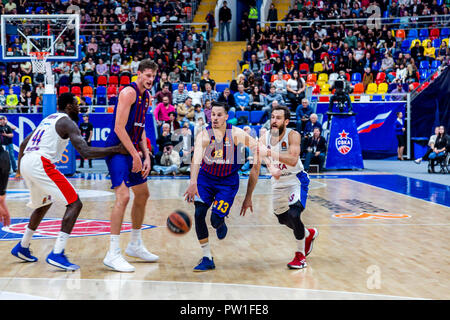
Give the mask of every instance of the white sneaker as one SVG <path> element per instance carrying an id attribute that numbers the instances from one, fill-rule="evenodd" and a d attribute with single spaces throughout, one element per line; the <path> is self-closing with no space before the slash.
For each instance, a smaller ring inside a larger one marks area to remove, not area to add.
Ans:
<path id="1" fill-rule="evenodd" d="M 413 161 L 417 164 L 420 164 L 422 160 L 422 158 L 419 158 Z"/>
<path id="2" fill-rule="evenodd" d="M 125 260 L 120 252 L 120 250 L 119 250 L 115 252 L 108 251 L 103 261 L 104 265 L 114 270 L 114 271 L 123 272 L 133 272 L 135 271 L 135 267 L 130 264 Z"/>
<path id="3" fill-rule="evenodd" d="M 159 260 L 159 256 L 155 255 L 148 251 L 142 243 L 138 245 L 134 245 L 130 243 L 129 244 L 125 251 L 126 254 L 131 257 L 139 258 L 148 262 L 155 262 Z"/>

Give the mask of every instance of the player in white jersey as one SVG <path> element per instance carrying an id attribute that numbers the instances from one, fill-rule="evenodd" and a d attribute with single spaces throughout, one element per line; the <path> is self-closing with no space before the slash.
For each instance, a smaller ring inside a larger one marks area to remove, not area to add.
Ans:
<path id="1" fill-rule="evenodd" d="M 260 137 L 260 144 L 257 150 L 254 150 L 254 154 L 259 156 L 266 164 L 272 175 L 271 179 L 273 198 L 273 206 L 274 212 L 278 219 L 279 223 L 287 226 L 292 229 L 297 243 L 297 248 L 294 259 L 286 265 L 292 269 L 300 269 L 306 267 L 306 256 L 312 251 L 312 244 L 318 233 L 316 228 L 306 229 L 301 220 L 301 212 L 305 209 L 310 180 L 307 173 L 303 169 L 303 165 L 300 159 L 300 133 L 287 127 L 290 117 L 290 112 L 288 108 L 284 106 L 273 107 L 271 118 L 271 129 L 265 135 Z M 245 215 L 246 211 L 249 207 L 252 211 L 252 202 L 251 197 L 259 175 L 261 161 L 258 161 L 252 168 L 249 179 L 247 193 L 242 206 L 241 215 Z"/>
<path id="2" fill-rule="evenodd" d="M 30 190 L 30 201 L 27 206 L 33 209 L 28 226 L 22 239 L 11 251 L 13 255 L 28 262 L 37 262 L 37 258 L 31 255 L 29 247 L 33 235 L 45 215 L 55 200 L 61 200 L 67 208 L 63 217 L 61 229 L 52 252 L 46 258 L 47 263 L 66 270 L 74 270 L 79 269 L 78 265 L 70 263 L 64 252 L 65 246 L 75 223 L 82 208 L 82 204 L 75 189 L 65 176 L 56 168 L 55 163 L 62 159 L 62 155 L 70 140 L 77 151 L 85 158 L 100 158 L 117 153 L 126 152 L 121 145 L 104 148 L 96 148 L 88 146 L 82 136 L 75 121 L 78 121 L 79 108 L 76 98 L 70 93 L 63 93 L 58 100 L 58 112 L 46 117 L 32 133 L 21 143 L 18 160 L 20 173 L 24 179 L 27 186 Z"/>

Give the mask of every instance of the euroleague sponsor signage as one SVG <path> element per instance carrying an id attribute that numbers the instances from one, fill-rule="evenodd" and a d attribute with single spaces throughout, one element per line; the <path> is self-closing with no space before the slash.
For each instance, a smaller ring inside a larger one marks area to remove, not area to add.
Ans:
<path id="1" fill-rule="evenodd" d="M 105 220 L 89 219 L 78 219 L 70 235 L 72 237 L 93 236 L 110 234 L 110 222 Z M 0 240 L 4 241 L 9 240 L 21 240 L 29 222 L 29 218 L 12 218 L 11 223 L 9 227 L 2 226 L 0 230 Z M 33 236 L 33 239 L 41 239 L 56 238 L 61 229 L 61 225 L 62 219 L 58 218 L 51 218 L 47 219 L 43 219 Z M 130 232 L 132 228 L 132 224 L 128 222 L 124 222 L 121 229 L 121 233 L 126 232 Z M 157 227 L 150 225 L 142 225 L 142 230 Z"/>

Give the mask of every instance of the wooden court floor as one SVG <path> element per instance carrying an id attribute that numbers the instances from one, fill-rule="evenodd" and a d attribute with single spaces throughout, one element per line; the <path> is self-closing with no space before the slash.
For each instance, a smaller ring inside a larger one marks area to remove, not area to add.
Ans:
<path id="1" fill-rule="evenodd" d="M 312 176 L 307 208 L 301 216 L 306 226 L 319 228 L 319 235 L 307 260 L 308 267 L 303 270 L 290 270 L 285 266 L 293 257 L 296 246 L 291 230 L 279 224 L 272 212 L 270 180 L 260 179 L 254 194 L 254 212 L 243 217 L 238 216 L 248 180 L 241 179 L 241 187 L 227 222 L 229 229 L 227 237 L 221 241 L 217 239 L 214 229 L 209 228 L 211 246 L 217 270 L 204 273 L 195 273 L 191 270 L 202 256 L 194 230 L 183 236 L 174 236 L 166 229 L 165 222 L 169 213 L 176 209 L 186 210 L 193 218 L 193 206 L 182 200 L 189 180 L 153 179 L 148 181 L 151 195 L 144 224 L 155 227 L 142 230 L 145 244 L 149 250 L 160 256 L 158 263 L 145 263 L 126 257 L 136 268 L 135 273 L 127 274 L 110 271 L 101 263 L 109 246 L 109 234 L 69 238 L 66 251 L 70 259 L 82 268 L 76 272 L 62 272 L 44 262 L 54 243 L 54 237 L 32 240 L 31 250 L 40 260 L 35 263 L 24 263 L 11 255 L 10 251 L 22 236 L 3 230 L 0 236 L 0 299 L 273 299 L 281 300 L 296 299 L 450 299 L 450 293 L 450 204 L 440 204 L 344 177 Z M 108 221 L 114 199 L 109 180 L 94 175 L 93 179 L 74 178 L 70 180 L 79 191 L 84 206 L 79 219 Z M 14 223 L 26 222 L 31 210 L 26 207 L 26 188 L 23 181 L 10 180 L 7 201 Z M 46 218 L 60 219 L 64 210 L 62 204 L 54 204 Z M 125 249 L 130 236 L 130 232 L 122 232 L 121 247 Z M 130 204 L 124 222 L 130 222 Z"/>

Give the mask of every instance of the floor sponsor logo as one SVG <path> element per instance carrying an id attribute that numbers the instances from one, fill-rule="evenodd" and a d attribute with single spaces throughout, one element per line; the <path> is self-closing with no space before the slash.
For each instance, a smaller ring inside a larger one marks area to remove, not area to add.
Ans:
<path id="1" fill-rule="evenodd" d="M 368 219 L 372 220 L 393 219 L 401 219 L 410 218 L 411 216 L 406 214 L 386 213 L 369 213 L 363 212 L 365 213 L 351 213 L 335 214 L 331 216 L 335 218 L 348 219 Z"/>
<path id="2" fill-rule="evenodd" d="M 71 237 L 77 237 L 90 236 L 105 235 L 110 233 L 110 222 L 105 220 L 83 219 L 78 219 L 71 234 Z M 0 224 L 2 227 L 0 230 L 0 241 L 7 240 L 21 240 L 24 233 L 29 222 L 29 218 L 12 218 L 10 227 L 5 227 Z M 41 239 L 56 238 L 61 228 L 61 223 L 62 219 L 43 219 L 33 236 L 33 239 Z M 133 228 L 131 223 L 123 222 L 121 232 L 128 232 Z M 148 225 L 143 225 L 141 230 L 153 228 L 156 226 Z"/>
<path id="3" fill-rule="evenodd" d="M 114 193 L 106 191 L 99 190 L 77 189 L 77 192 L 81 200 L 82 199 L 96 198 L 103 197 L 112 196 L 115 194 Z M 18 200 L 20 201 L 25 200 L 29 200 L 30 196 L 30 193 L 28 189 L 9 189 L 6 193 L 7 200 Z"/>

